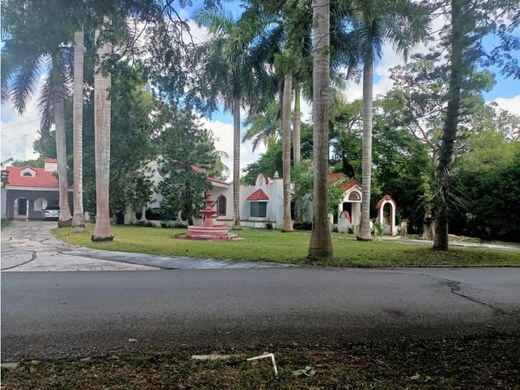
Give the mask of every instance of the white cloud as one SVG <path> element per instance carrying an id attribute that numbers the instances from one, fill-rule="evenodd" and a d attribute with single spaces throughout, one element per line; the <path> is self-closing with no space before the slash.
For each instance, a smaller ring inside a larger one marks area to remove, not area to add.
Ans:
<path id="1" fill-rule="evenodd" d="M 233 125 L 231 124 L 216 120 L 212 120 L 205 118 L 201 118 L 202 125 L 207 129 L 212 131 L 215 137 L 216 142 L 215 142 L 217 150 L 226 152 L 229 157 L 222 159 L 232 173 L 233 161 Z M 257 160 L 261 154 L 265 152 L 266 148 L 262 143 L 253 153 L 251 141 L 241 143 L 240 156 L 240 163 L 241 171 L 249 164 Z"/>
<path id="2" fill-rule="evenodd" d="M 25 112 L 21 115 L 11 106 L 10 102 L 4 102 L 1 107 L 1 156 L 1 161 L 11 158 L 22 160 L 33 159 L 38 157 L 33 150 L 33 143 L 38 137 L 38 133 L 40 117 L 37 104 L 38 96 L 33 96 L 27 104 Z"/>
<path id="3" fill-rule="evenodd" d="M 498 105 L 501 108 L 517 115 L 520 115 L 520 95 L 517 95 L 510 98 L 502 98 L 500 97 L 495 99 L 495 101 Z"/>

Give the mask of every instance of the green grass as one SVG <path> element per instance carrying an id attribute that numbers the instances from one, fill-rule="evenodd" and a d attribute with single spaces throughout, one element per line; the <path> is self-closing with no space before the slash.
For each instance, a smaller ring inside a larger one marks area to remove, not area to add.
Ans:
<path id="1" fill-rule="evenodd" d="M 10 222 L 9 219 L 5 218 L 1 218 L 0 223 L 0 228 L 3 228 L 9 225 Z"/>
<path id="2" fill-rule="evenodd" d="M 84 233 L 72 233 L 68 227 L 52 230 L 58 237 L 70 244 L 99 249 L 161 255 L 188 256 L 207 258 L 241 260 L 257 260 L 283 263 L 308 264 L 307 253 L 310 233 L 306 232 L 283 233 L 276 231 L 253 229 L 244 229 L 238 232 L 242 240 L 224 241 L 199 241 L 171 238 L 176 234 L 183 232 L 183 229 L 172 229 L 126 226 L 113 226 L 114 241 L 93 243 L 90 239 L 93 227 L 89 225 Z M 520 265 L 520 251 L 513 251 L 482 249 L 452 249 L 447 252 L 432 251 L 427 245 L 405 244 L 385 241 L 359 242 L 353 237 L 333 233 L 334 257 L 326 265 L 339 266 L 373 267 L 380 266 L 415 266 L 442 265 L 463 266 L 486 265 Z"/>

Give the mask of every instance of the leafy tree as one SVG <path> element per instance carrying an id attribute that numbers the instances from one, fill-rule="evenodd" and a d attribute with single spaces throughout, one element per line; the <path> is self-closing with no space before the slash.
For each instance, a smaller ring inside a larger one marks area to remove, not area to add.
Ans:
<path id="1" fill-rule="evenodd" d="M 293 168 L 294 197 L 294 201 L 297 202 L 303 206 L 307 206 L 309 202 L 313 202 L 313 197 L 314 179 L 312 163 L 310 160 L 303 160 Z M 328 198 L 328 212 L 331 213 L 337 212 L 337 207 L 343 198 L 344 194 L 341 185 L 346 180 L 339 180 L 335 182 L 329 182 L 327 194 Z"/>
<path id="2" fill-rule="evenodd" d="M 460 114 L 464 91 L 472 88 L 470 75 L 477 64 L 498 66 L 506 76 L 520 77 L 520 68 L 516 59 L 510 52 L 520 47 L 520 40 L 511 33 L 520 22 L 520 18 L 516 17 L 519 3 L 515 0 L 451 0 L 446 4 L 442 4 L 440 9 L 449 12 L 450 18 L 443 41 L 443 47 L 448 49 L 446 70 L 449 75 L 447 108 L 443 128 L 436 177 L 435 204 L 435 217 L 436 221 L 434 243 L 433 249 L 440 250 L 448 250 L 448 225 L 450 214 L 450 206 L 453 200 L 451 178 L 454 150 L 454 145 L 459 127 Z M 481 43 L 484 36 L 495 34 L 499 39 L 499 43 L 489 52 L 485 51 Z"/>
<path id="3" fill-rule="evenodd" d="M 161 127 L 163 123 L 164 108 L 153 96 L 146 82 L 144 71 L 141 67 L 120 63 L 112 71 L 112 86 L 110 92 L 113 103 L 112 108 L 110 180 L 110 203 L 112 211 L 116 213 L 124 213 L 129 207 L 139 211 L 148 201 L 152 194 L 151 176 L 146 167 L 149 162 L 155 160 L 157 153 L 157 147 L 153 143 L 152 137 Z"/>
<path id="4" fill-rule="evenodd" d="M 172 214 L 180 211 L 183 217 L 187 219 L 189 224 L 193 225 L 193 217 L 197 215 L 202 207 L 206 191 L 210 189 L 210 184 L 206 177 L 205 171 L 214 165 L 216 158 L 216 153 L 213 139 L 209 131 L 200 127 L 190 110 L 174 112 L 171 122 L 167 124 L 159 139 L 161 143 L 161 159 L 159 169 L 164 174 L 163 179 L 158 187 L 159 192 L 163 197 L 161 207 L 167 212 Z"/>

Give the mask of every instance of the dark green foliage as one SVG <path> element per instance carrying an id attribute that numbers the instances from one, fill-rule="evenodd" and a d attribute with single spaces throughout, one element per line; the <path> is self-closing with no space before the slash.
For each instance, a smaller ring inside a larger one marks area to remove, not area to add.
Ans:
<path id="1" fill-rule="evenodd" d="M 173 113 L 172 118 L 159 138 L 161 145 L 161 159 L 159 165 L 159 171 L 163 178 L 157 189 L 163 197 L 160 208 L 169 213 L 174 213 L 181 211 L 183 219 L 187 219 L 189 224 L 193 224 L 193 217 L 199 215 L 199 211 L 202 207 L 206 191 L 210 189 L 210 184 L 206 177 L 205 170 L 210 169 L 216 162 L 218 155 L 215 150 L 213 137 L 209 131 L 200 127 L 196 119 L 189 109 L 184 111 L 177 111 Z"/>
<path id="2" fill-rule="evenodd" d="M 456 180 L 454 184 L 454 190 L 458 198 L 458 206 L 453 209 L 452 232 L 480 238 L 486 240 L 518 241 L 520 236 L 520 152 L 510 162 L 489 170 L 460 170 L 456 176 Z"/>

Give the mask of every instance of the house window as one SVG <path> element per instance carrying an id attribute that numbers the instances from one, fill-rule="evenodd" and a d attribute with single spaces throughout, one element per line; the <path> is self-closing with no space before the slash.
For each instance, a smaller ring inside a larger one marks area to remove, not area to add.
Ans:
<path id="1" fill-rule="evenodd" d="M 34 177 L 36 176 L 36 172 L 30 168 L 26 168 L 20 171 L 20 176 L 27 177 Z"/>
<path id="2" fill-rule="evenodd" d="M 221 195 L 217 197 L 217 214 L 218 216 L 222 216 L 226 215 L 226 197 L 223 195 Z"/>
<path id="3" fill-rule="evenodd" d="M 252 217 L 265 218 L 267 213 L 266 214 L 267 206 L 267 202 L 251 202 L 250 205 L 250 216 Z"/>
<path id="4" fill-rule="evenodd" d="M 37 198 L 34 202 L 34 211 L 41 211 L 47 207 L 47 200 L 44 198 Z"/>

